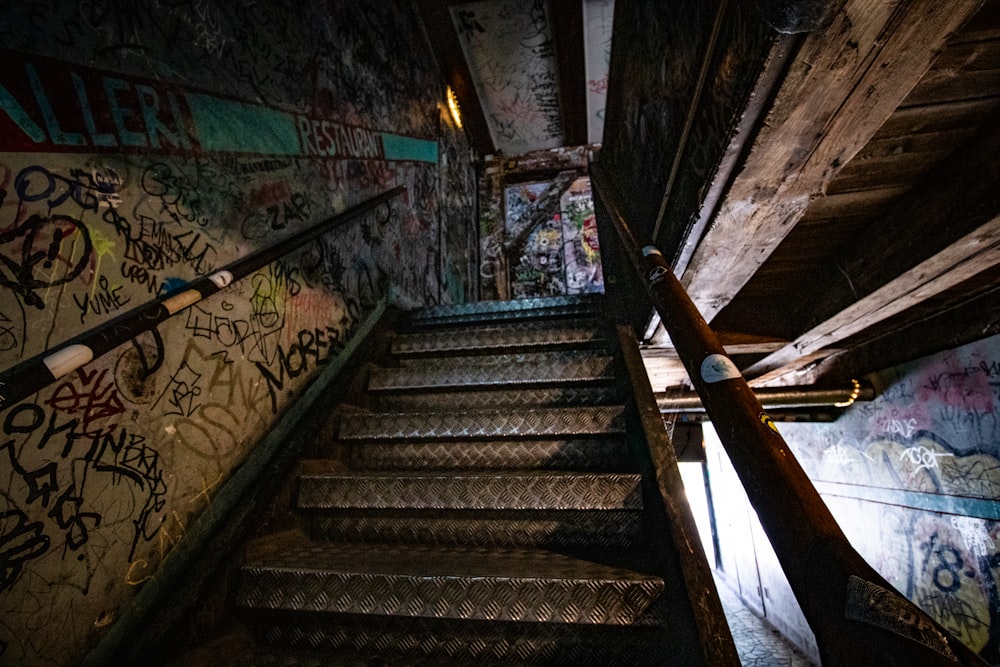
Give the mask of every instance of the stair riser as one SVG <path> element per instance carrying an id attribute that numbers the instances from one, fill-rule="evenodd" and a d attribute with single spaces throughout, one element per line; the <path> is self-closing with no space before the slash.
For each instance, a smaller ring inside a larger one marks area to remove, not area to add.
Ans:
<path id="1" fill-rule="evenodd" d="M 574 320 L 563 326 L 555 326 L 544 323 L 518 323 L 506 326 L 486 327 L 472 327 L 411 334 L 401 334 L 394 337 L 390 347 L 392 354 L 399 357 L 420 356 L 437 356 L 480 354 L 487 355 L 503 353 L 553 351 L 562 349 L 606 347 L 608 343 L 595 320 Z"/>
<path id="2" fill-rule="evenodd" d="M 547 408 L 612 405 L 620 400 L 620 394 L 611 386 L 581 387 L 571 386 L 555 388 L 535 389 L 500 390 L 422 393 L 384 394 L 378 397 L 378 409 L 387 412 L 433 412 L 478 411 L 489 409 L 514 408 Z"/>
<path id="3" fill-rule="evenodd" d="M 490 366 L 504 366 L 525 364 L 533 365 L 566 361 L 575 361 L 598 357 L 606 357 L 610 354 L 605 350 L 588 348 L 553 351 L 519 352 L 471 355 L 465 356 L 413 357 L 394 359 L 393 362 L 404 368 L 465 368 L 471 365 Z"/>
<path id="4" fill-rule="evenodd" d="M 446 469 L 483 470 L 526 469 L 617 471 L 627 470 L 630 463 L 626 442 L 617 438 L 578 438 L 572 439 L 493 441 L 470 441 L 399 443 L 372 443 L 354 446 L 350 466 L 357 470 L 413 470 Z"/>
<path id="5" fill-rule="evenodd" d="M 571 319 L 590 318 L 595 316 L 595 310 L 588 306 L 558 308 L 541 308 L 529 311 L 521 311 L 502 313 L 473 313 L 422 319 L 409 321 L 404 326 L 408 332 L 424 332 L 436 329 L 460 326 L 490 326 L 527 321 L 536 321 L 541 319 L 551 323 L 556 323 L 562 319 Z"/>
<path id="6" fill-rule="evenodd" d="M 459 367 L 453 366 L 410 368 L 376 369 L 369 378 L 368 389 L 372 393 L 430 391 L 495 388 L 500 389 L 509 387 L 526 388 L 604 383 L 610 383 L 615 379 L 612 358 L 595 356 L 581 359 L 562 359 L 550 361 L 539 361 L 533 364 L 467 364 Z"/>
<path id="7" fill-rule="evenodd" d="M 490 411 L 454 413 L 383 413 L 345 415 L 340 422 L 340 439 L 355 441 L 443 439 L 522 438 L 624 434 L 624 409 L 620 406 L 601 406 L 586 408 L 560 408 L 541 410 L 528 409 L 504 411 Z"/>
<path id="8" fill-rule="evenodd" d="M 413 328 L 425 328 L 445 326 L 453 326 L 459 324 L 509 322 L 521 320 L 536 320 L 540 318 L 555 318 L 597 314 L 600 299 L 586 295 L 579 295 L 505 301 L 482 302 L 433 307 L 411 313 L 407 318 L 409 326 Z"/>
<path id="9" fill-rule="evenodd" d="M 472 620 L 618 625 L 634 623 L 646 608 L 662 591 L 662 581 L 658 585 L 650 580 L 590 580 L 486 577 L 422 576 L 399 574 L 364 574 L 303 570 L 297 571 L 244 568 L 237 596 L 239 605 L 247 608 L 411 617 L 449 618 Z"/>
<path id="10" fill-rule="evenodd" d="M 529 517 L 512 516 L 497 518 L 495 512 L 460 517 L 453 513 L 432 513 L 430 515 L 385 516 L 381 514 L 324 516 L 313 517 L 313 538 L 335 541 L 451 545 L 484 547 L 495 546 L 528 546 L 559 550 L 569 548 L 632 548 L 641 541 L 641 518 L 638 512 L 609 511 L 605 512 L 567 512 L 557 513 L 521 512 Z"/>
<path id="11" fill-rule="evenodd" d="M 300 478 L 298 505 L 300 509 L 437 509 L 464 510 L 596 510 L 641 509 L 642 505 L 639 474 L 526 474 L 500 473 L 493 475 L 432 474 L 428 473 L 403 476 L 309 475 Z"/>
<path id="12" fill-rule="evenodd" d="M 606 628 L 599 626 L 568 626 L 508 623 L 500 626 L 473 621 L 435 620 L 415 619 L 404 625 L 389 619 L 359 619 L 347 616 L 318 619 L 278 612 L 254 623 L 254 634 L 273 644 L 301 649 L 322 650 L 340 649 L 377 657 L 388 664 L 411 664 L 406 658 L 420 660 L 420 664 L 459 666 L 488 665 L 571 665 L 575 667 L 641 667 L 673 664 L 667 649 L 669 642 L 665 632 L 658 628 Z"/>

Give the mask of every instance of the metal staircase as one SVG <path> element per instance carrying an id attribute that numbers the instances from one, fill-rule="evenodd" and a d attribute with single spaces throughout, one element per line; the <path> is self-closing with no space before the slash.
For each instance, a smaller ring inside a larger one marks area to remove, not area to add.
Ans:
<path id="1" fill-rule="evenodd" d="M 338 439 L 328 459 L 302 462 L 295 505 L 308 520 L 310 535 L 275 546 L 248 560 L 237 573 L 234 601 L 267 655 L 280 650 L 324 656 L 317 664 L 460 664 L 685 665 L 705 662 L 692 656 L 691 620 L 679 619 L 685 581 L 676 581 L 676 554 L 662 546 L 669 522 L 635 430 L 636 414 L 615 333 L 601 318 L 601 297 L 566 297 L 433 308 L 410 314 L 388 343 L 388 356 L 368 373 L 364 408 L 340 413 Z"/>

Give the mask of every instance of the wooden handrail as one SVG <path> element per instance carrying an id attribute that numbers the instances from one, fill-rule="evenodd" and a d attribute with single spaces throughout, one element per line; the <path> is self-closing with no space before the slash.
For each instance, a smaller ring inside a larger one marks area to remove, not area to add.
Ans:
<path id="1" fill-rule="evenodd" d="M 235 261 L 212 274 L 195 279 L 182 289 L 146 303 L 20 363 L 0 374 L 0 411 L 24 399 L 55 381 L 146 331 L 152 330 L 167 319 L 288 253 L 353 220 L 398 196 L 405 190 L 405 186 L 398 186 L 257 252 Z"/>
<path id="2" fill-rule="evenodd" d="M 633 457 L 638 463 L 647 487 L 648 511 L 651 516 L 649 542 L 662 559 L 665 574 L 684 582 L 676 586 L 670 604 L 675 611 L 670 631 L 684 636 L 676 640 L 677 654 L 676 664 L 710 667 L 740 667 L 740 660 L 698 531 L 697 525 L 687 502 L 675 451 L 666 431 L 647 376 L 634 330 L 628 325 L 618 324 L 616 328 L 623 370 L 623 383 L 627 383 L 626 395 L 631 394 L 630 406 L 634 413 L 630 418 L 629 431 L 636 434 L 630 440 Z"/>
<path id="3" fill-rule="evenodd" d="M 640 249 L 627 223 L 619 195 L 603 170 L 597 164 L 590 166 L 597 208 L 605 210 L 652 300 L 761 521 L 794 594 L 815 635 L 824 667 L 956 665 L 983 665 L 987 663 L 896 590 L 863 559 L 851 545 L 774 424 L 676 277 L 661 253 L 652 245 Z"/>

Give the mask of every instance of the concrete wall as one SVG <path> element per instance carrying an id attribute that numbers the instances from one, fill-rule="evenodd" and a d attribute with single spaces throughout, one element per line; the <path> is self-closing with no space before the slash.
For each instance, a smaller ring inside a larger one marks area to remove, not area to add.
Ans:
<path id="1" fill-rule="evenodd" d="M 75 664 L 118 617 L 123 604 L 154 576 L 163 558 L 185 539 L 188 525 L 212 506 L 213 496 L 324 362 L 338 353 L 391 283 L 417 304 L 466 299 L 473 289 L 468 270 L 474 184 L 466 139 L 452 128 L 443 106 L 444 84 L 409 2 L 215 2 L 82 3 L 68 2 L 10 2 L 0 24 L 0 371 L 396 185 L 406 185 L 406 195 L 353 224 L 278 260 L 0 413 L 0 664 Z"/>
<path id="2" fill-rule="evenodd" d="M 779 423 L 780 430 L 856 549 L 894 586 L 994 664 L 1000 663 L 1000 554 L 997 547 L 1000 524 L 1000 337 L 993 337 L 882 372 L 875 378 L 881 393 L 874 402 L 856 404 L 834 423 Z M 735 499 L 726 504 L 727 464 L 714 433 L 706 433 L 725 572 L 731 582 L 736 579 L 742 595 L 753 603 L 757 584 L 762 588 L 756 599 L 770 620 L 806 646 L 810 640 L 797 610 L 754 517 Z"/>

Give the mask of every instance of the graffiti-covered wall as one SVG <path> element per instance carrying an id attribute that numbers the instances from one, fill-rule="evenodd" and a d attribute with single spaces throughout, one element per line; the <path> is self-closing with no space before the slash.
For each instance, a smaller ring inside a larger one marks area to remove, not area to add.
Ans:
<path id="1" fill-rule="evenodd" d="M 391 283 L 412 303 L 464 300 L 471 291 L 468 266 L 474 185 L 465 138 L 448 124 L 440 74 L 410 2 L 96 2 L 5 2 L 0 35 L 0 373 L 72 338 L 399 184 L 407 189 L 396 201 L 270 264 L 0 413 L 0 664 L 74 665 L 116 619 L 123 604 L 150 578 L 238 465 L 320 366 L 339 352 Z"/>
<path id="2" fill-rule="evenodd" d="M 895 587 L 994 664 L 1000 664 L 1000 550 L 1000 415 L 1000 337 L 993 337 L 886 371 L 877 377 L 879 396 L 872 402 L 855 404 L 837 422 L 826 424 L 780 423 L 780 430 L 854 546 Z M 798 614 L 789 601 L 770 605 L 769 616 L 795 618 Z M 777 564 L 758 558 L 761 580 Z"/>
<path id="3" fill-rule="evenodd" d="M 490 159 L 486 161 L 480 177 L 480 275 L 482 296 L 486 299 L 515 299 L 602 292 L 604 285 L 594 209 L 586 167 L 590 147 L 533 152 L 513 159 Z"/>

